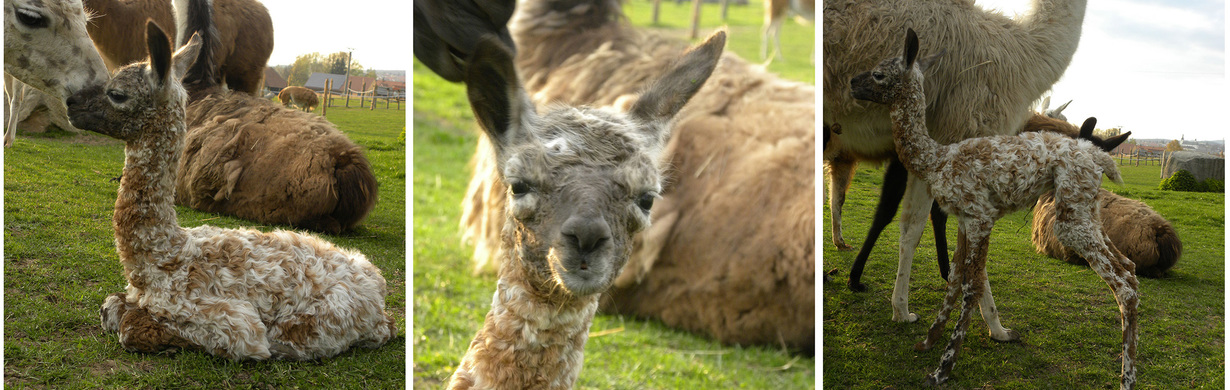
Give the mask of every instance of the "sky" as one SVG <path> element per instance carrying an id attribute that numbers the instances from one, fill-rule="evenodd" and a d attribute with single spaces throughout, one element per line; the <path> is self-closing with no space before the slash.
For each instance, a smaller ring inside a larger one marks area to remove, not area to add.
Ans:
<path id="1" fill-rule="evenodd" d="M 273 21 L 275 38 L 274 50 L 268 63 L 272 66 L 292 64 L 297 56 L 317 52 L 323 55 L 353 49 L 353 59 L 367 69 L 392 70 L 409 70 L 412 53 L 411 37 L 412 3 L 408 0 L 356 0 L 336 1 L 314 0 L 261 0 L 268 10 Z"/>
<path id="2" fill-rule="evenodd" d="M 1091 115 L 1098 118 L 1098 128 L 1122 127 L 1126 131 L 1133 131 L 1133 138 L 1162 138 L 1196 140 L 1225 140 L 1230 132 L 1230 123 L 1224 119 L 1230 105 L 1227 79 L 1225 1 L 1096 0 L 1088 2 L 1080 43 L 1066 74 L 1053 86 L 1051 108 L 1073 99 L 1064 113 L 1068 120 L 1078 124 Z M 975 4 L 987 9 L 996 9 L 1011 17 L 1028 12 L 1032 7 L 1030 0 L 975 0 Z"/>

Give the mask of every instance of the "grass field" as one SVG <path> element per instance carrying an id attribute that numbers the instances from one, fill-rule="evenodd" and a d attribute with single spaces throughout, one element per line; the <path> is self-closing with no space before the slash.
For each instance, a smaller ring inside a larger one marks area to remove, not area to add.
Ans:
<path id="1" fill-rule="evenodd" d="M 1075 266 L 1036 253 L 1030 241 L 1031 211 L 1021 211 L 1002 218 L 992 234 L 988 273 L 1003 325 L 1022 333 L 1020 343 L 996 343 L 987 336 L 986 326 L 976 312 L 971 322 L 970 331 L 953 372 L 953 378 L 939 388 L 1052 389 L 1118 388 L 1121 350 L 1119 313 L 1110 290 L 1089 267 Z M 1158 279 L 1140 278 L 1138 389 L 1224 388 L 1224 194 L 1157 191 L 1159 167 L 1120 166 L 1126 185 L 1121 187 L 1108 182 L 1103 186 L 1123 196 L 1144 201 L 1172 223 L 1183 242 L 1183 255 L 1168 277 Z M 868 262 L 862 279 L 869 289 L 863 293 L 851 293 L 844 284 L 856 252 L 837 252 L 828 236 L 822 237 L 825 270 L 839 270 L 831 282 L 824 284 L 823 347 L 823 383 L 825 388 L 855 389 L 918 388 L 936 366 L 956 320 L 950 320 L 943 340 L 929 352 L 915 352 L 912 345 L 922 340 L 942 301 L 944 284 L 938 277 L 932 232 L 927 228 L 915 257 L 910 295 L 911 310 L 922 318 L 914 324 L 892 322 L 890 300 L 896 271 L 898 227 L 895 223 L 886 229 Z M 847 199 L 844 217 L 847 242 L 858 247 L 865 235 L 878 198 L 883 169 L 862 168 L 858 173 Z M 949 219 L 948 242 L 955 247 L 956 220 Z M 826 206 L 824 218 L 827 230 L 829 211 Z"/>
<path id="2" fill-rule="evenodd" d="M 339 236 L 322 236 L 340 246 L 357 249 L 382 270 L 390 286 L 385 308 L 395 316 L 402 331 L 386 345 L 376 350 L 355 349 L 333 358 L 309 362 L 234 362 L 195 351 L 153 355 L 124 352 L 115 333 L 102 332 L 97 314 L 105 295 L 123 290 L 125 283 L 115 249 L 111 219 L 118 183 L 111 180 L 120 175 L 123 164 L 123 144 L 93 133 L 19 136 L 14 146 L 4 151 L 4 285 L 5 388 L 70 389 L 263 388 L 402 389 L 405 385 L 405 178 L 405 144 L 397 139 L 405 127 L 405 111 L 329 108 L 329 119 L 365 149 L 379 184 L 379 199 L 375 208 L 358 229 Z M 253 227 L 266 232 L 276 227 L 200 212 L 180 207 L 179 224 L 188 227 L 204 224 L 226 227 Z"/>
<path id="3" fill-rule="evenodd" d="M 463 86 L 445 83 L 417 62 L 414 69 L 414 292 L 414 387 L 426 389 L 440 388 L 452 374 L 489 309 L 496 279 L 494 275 L 471 275 L 471 246 L 461 244 L 458 225 L 460 205 L 470 173 L 467 163 L 474 150 L 478 130 L 472 118 Z M 802 389 L 815 387 L 815 361 L 811 358 L 792 355 L 773 348 L 725 346 L 697 335 L 669 328 L 658 322 L 602 315 L 595 319 L 585 351 L 585 363 L 577 387 L 585 389 L 712 389 L 717 388 Z M 755 1 L 748 7 L 730 7 L 728 49 L 751 61 L 758 59 L 761 4 Z M 797 48 L 787 60 L 774 62 L 770 70 L 781 72 L 795 79 L 813 83 L 815 71 L 808 58 L 815 28 L 789 23 L 783 28 L 783 45 Z M 690 5 L 663 1 L 660 32 L 686 37 Z M 636 1 L 624 5 L 634 25 L 647 26 L 651 8 L 648 2 Z M 702 36 L 720 24 L 719 7 L 707 3 L 704 9 Z"/>

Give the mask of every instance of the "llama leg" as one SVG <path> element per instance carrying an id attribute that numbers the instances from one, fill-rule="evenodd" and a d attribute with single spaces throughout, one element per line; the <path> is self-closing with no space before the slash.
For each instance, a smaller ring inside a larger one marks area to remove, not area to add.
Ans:
<path id="1" fill-rule="evenodd" d="M 190 342 L 162 323 L 162 321 L 143 308 L 130 304 L 126 304 L 119 326 L 118 334 L 122 347 L 131 352 L 155 353 L 170 349 L 186 348 L 191 346 Z"/>
<path id="2" fill-rule="evenodd" d="M 1129 268 L 1132 263 L 1117 250 L 1102 230 L 1095 213 L 1060 212 L 1056 216 L 1055 232 L 1060 241 L 1086 259 L 1091 267 L 1113 291 L 1121 313 L 1122 346 L 1121 389 L 1133 389 L 1136 379 L 1136 369 L 1135 364 L 1138 339 L 1138 281 Z M 1082 214 L 1091 218 L 1081 220 Z"/>
<path id="3" fill-rule="evenodd" d="M 1020 337 L 1019 333 L 1011 329 L 1005 328 L 1000 324 L 999 313 L 996 307 L 984 266 L 982 273 L 983 287 L 979 304 L 981 315 L 989 330 L 989 334 L 992 339 L 996 341 L 1005 342 L 1018 341 Z"/>
<path id="4" fill-rule="evenodd" d="M 897 212 L 904 193 L 908 177 L 908 172 L 900 162 L 894 159 L 889 164 L 886 170 L 880 196 L 871 226 L 851 268 L 847 286 L 852 291 L 860 292 L 866 290 L 866 286 L 861 283 L 861 276 L 867 260 L 883 230 L 892 220 Z"/>
<path id="5" fill-rule="evenodd" d="M 842 251 L 854 249 L 844 241 L 842 227 L 842 210 L 844 206 L 845 197 L 853 177 L 858 162 L 852 159 L 839 158 L 828 161 L 829 187 L 829 199 L 831 219 L 832 240 L 837 249 Z"/>
<path id="6" fill-rule="evenodd" d="M 942 280 L 948 280 L 949 270 L 949 259 L 947 251 L 946 228 L 947 215 L 940 207 L 937 202 L 933 202 L 931 212 L 931 219 L 937 255 L 937 264 L 940 274 Z"/>
<path id="7" fill-rule="evenodd" d="M 968 255 L 968 243 L 962 228 L 958 230 L 958 242 L 954 257 L 957 261 L 955 270 L 950 274 L 950 279 L 947 285 L 947 290 L 943 304 L 925 338 L 922 342 L 917 343 L 914 347 L 916 351 L 923 351 L 932 348 L 942 335 L 945 325 L 952 310 L 955 306 L 960 293 L 960 287 L 964 280 L 963 261 Z"/>
<path id="8" fill-rule="evenodd" d="M 964 257 L 956 259 L 959 263 L 958 268 L 963 279 L 961 282 L 962 298 L 960 317 L 947 346 L 941 356 L 940 366 L 932 373 L 927 376 L 926 385 L 934 385 L 942 383 L 949 377 L 967 332 L 972 313 L 972 308 L 982 294 L 985 280 L 981 280 L 985 275 L 985 262 L 988 251 L 989 235 L 994 223 L 988 220 L 972 221 L 967 224 L 963 219 L 961 226 L 966 246 Z"/>
<path id="9" fill-rule="evenodd" d="M 100 322 L 103 329 L 109 332 L 118 332 L 120 329 L 120 322 L 128 308 L 134 306 L 126 302 L 126 293 L 113 293 L 106 298 L 100 309 Z"/>
<path id="10" fill-rule="evenodd" d="M 246 359 L 263 360 L 271 357 L 267 335 L 267 330 L 254 306 L 247 302 L 234 300 L 214 300 L 207 302 L 201 302 L 188 309 L 197 314 L 188 317 L 188 321 L 174 325 L 190 343 L 203 347 L 212 354 L 234 360 L 242 360 Z"/>
<path id="11" fill-rule="evenodd" d="M 918 315 L 909 312 L 908 298 L 909 292 L 909 285 L 913 257 L 926 223 L 928 213 L 933 200 L 927 191 L 927 184 L 913 175 L 909 175 L 903 204 L 904 208 L 900 225 L 901 234 L 899 240 L 899 261 L 894 290 L 892 297 L 893 313 L 893 320 L 899 322 L 912 322 L 917 321 Z"/>

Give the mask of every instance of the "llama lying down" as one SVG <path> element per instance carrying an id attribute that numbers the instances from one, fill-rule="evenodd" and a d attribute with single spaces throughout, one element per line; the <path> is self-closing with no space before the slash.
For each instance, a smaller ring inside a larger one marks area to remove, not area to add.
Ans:
<path id="1" fill-rule="evenodd" d="M 632 252 L 632 236 L 650 225 L 650 209 L 662 187 L 660 154 L 670 135 L 670 121 L 712 74 L 725 44 L 725 32 L 719 32 L 685 55 L 676 66 L 639 97 L 627 114 L 592 108 L 555 105 L 538 114 L 522 87 L 513 66 L 512 53 L 493 36 L 480 41 L 466 69 L 467 92 L 476 118 L 491 141 L 499 174 L 507 186 L 507 210 L 502 239 L 503 259 L 492 307 L 450 382 L 449 389 L 572 389 L 582 366 L 583 349 L 601 293 L 609 288 Z"/>
<path id="2" fill-rule="evenodd" d="M 926 107 L 922 70 L 938 55 L 918 59 L 919 41 L 912 28 L 907 32 L 903 56 L 886 59 L 873 69 L 855 76 L 851 81 L 852 97 L 890 106 L 895 145 L 904 166 L 928 185 L 928 191 L 945 211 L 959 218 L 958 244 L 944 302 L 925 340 L 915 347 L 920 350 L 928 349 L 937 342 L 959 297 L 961 301 L 960 318 L 937 369 L 927 377 L 927 384 L 943 383 L 950 374 L 965 336 L 973 307 L 982 296 L 989 293 L 985 269 L 991 231 L 998 219 L 1013 211 L 1032 206 L 1042 194 L 1054 191 L 1057 212 L 1054 227 L 1056 238 L 1083 257 L 1112 290 L 1121 312 L 1122 347 L 1121 389 L 1134 388 L 1136 368 L 1138 292 L 1133 263 L 1121 254 L 1102 230 L 1097 197 L 1103 174 L 1117 183 L 1123 183 L 1114 161 L 1102 150 L 1087 140 L 1077 140 L 1055 133 L 1026 133 L 1021 135 L 972 138 L 949 145 L 941 145 L 929 136 L 924 120 Z"/>
<path id="3" fill-rule="evenodd" d="M 126 160 L 113 219 L 117 249 L 128 285 L 125 292 L 108 296 L 99 312 L 104 330 L 117 331 L 122 345 L 130 351 L 155 352 L 171 347 L 194 348 L 234 360 L 267 359 L 307 360 L 337 355 L 355 345 L 372 348 L 385 344 L 396 332 L 394 320 L 383 310 L 388 289 L 380 271 L 358 252 L 342 249 L 316 237 L 282 230 L 267 233 L 246 229 L 225 229 L 209 226 L 185 229 L 178 226 L 174 204 L 176 168 L 183 144 L 185 91 L 179 80 L 198 53 L 201 41 L 198 35 L 172 57 L 170 40 L 159 27 L 152 23 L 147 24 L 147 44 L 151 60 L 122 67 L 106 85 L 82 90 L 66 100 L 73 125 L 125 141 Z"/>

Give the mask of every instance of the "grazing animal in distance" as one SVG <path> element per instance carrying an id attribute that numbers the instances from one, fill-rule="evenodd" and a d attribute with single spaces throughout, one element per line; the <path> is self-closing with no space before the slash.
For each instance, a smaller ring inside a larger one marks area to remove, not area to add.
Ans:
<path id="1" fill-rule="evenodd" d="M 293 86 L 288 86 L 280 91 L 277 96 L 283 106 L 288 107 L 292 104 L 300 108 L 305 112 L 310 112 L 312 108 L 319 104 L 319 100 L 315 92 L 305 87 Z"/>
<path id="2" fill-rule="evenodd" d="M 766 60 L 774 56 L 778 59 L 782 59 L 780 36 L 782 26 L 788 14 L 792 13 L 806 20 L 814 22 L 815 18 L 815 0 L 764 0 L 764 21 L 761 31 L 761 43 L 760 60 Z M 772 52 L 767 51 L 772 38 Z"/>

